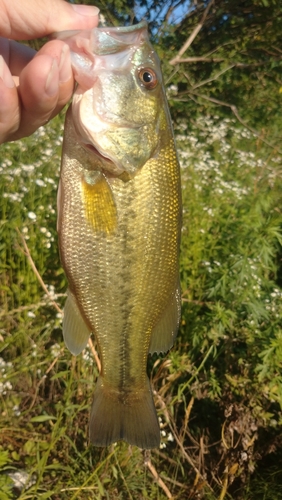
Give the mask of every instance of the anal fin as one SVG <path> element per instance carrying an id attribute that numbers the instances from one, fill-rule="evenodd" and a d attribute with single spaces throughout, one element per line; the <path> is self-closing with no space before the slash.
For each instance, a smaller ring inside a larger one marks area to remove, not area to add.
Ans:
<path id="1" fill-rule="evenodd" d="M 181 309 L 181 299 L 180 286 L 178 286 L 174 294 L 171 298 L 165 309 L 161 318 L 155 327 L 152 332 L 150 344 L 149 349 L 149 353 L 160 352 L 166 352 L 173 346 L 177 333 L 180 319 Z"/>
<path id="2" fill-rule="evenodd" d="M 76 355 L 80 353 L 86 346 L 91 332 L 85 322 L 81 315 L 80 311 L 77 305 L 76 300 L 72 293 L 68 290 L 68 296 L 65 305 L 64 309 L 63 328 L 63 333 L 65 344 L 72 354 Z"/>

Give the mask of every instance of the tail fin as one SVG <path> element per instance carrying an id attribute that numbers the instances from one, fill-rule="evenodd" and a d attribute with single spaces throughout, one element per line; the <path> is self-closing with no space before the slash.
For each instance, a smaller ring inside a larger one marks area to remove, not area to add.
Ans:
<path id="1" fill-rule="evenodd" d="M 149 380 L 147 380 L 147 385 L 138 397 L 130 400 L 130 395 L 125 403 L 121 400 L 120 395 L 117 391 L 109 391 L 104 385 L 101 377 L 99 377 L 95 390 L 90 420 L 90 442 L 96 446 L 107 446 L 114 442 L 121 440 L 127 441 L 128 443 L 145 449 L 158 448 L 160 444 L 160 431 Z"/>

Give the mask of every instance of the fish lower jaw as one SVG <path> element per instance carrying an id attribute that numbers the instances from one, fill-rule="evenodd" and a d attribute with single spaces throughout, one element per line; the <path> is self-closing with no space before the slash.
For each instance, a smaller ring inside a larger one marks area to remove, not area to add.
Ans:
<path id="1" fill-rule="evenodd" d="M 84 146 L 84 147 L 93 154 L 94 154 L 104 161 L 111 163 L 114 163 L 109 158 L 101 154 L 99 150 L 92 144 L 88 143 L 86 143 L 82 145 Z"/>
<path id="2" fill-rule="evenodd" d="M 102 154 L 93 144 L 89 143 L 84 143 L 83 146 L 88 152 L 91 156 L 95 157 L 95 163 L 99 162 L 101 170 L 107 175 L 116 177 L 124 173 L 124 169 L 117 165 L 114 161 L 107 157 Z"/>

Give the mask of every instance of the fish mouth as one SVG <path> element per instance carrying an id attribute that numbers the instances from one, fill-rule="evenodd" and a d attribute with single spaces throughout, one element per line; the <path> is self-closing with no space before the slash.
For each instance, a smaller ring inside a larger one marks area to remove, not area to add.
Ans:
<path id="1" fill-rule="evenodd" d="M 102 154 L 101 153 L 93 144 L 89 143 L 85 143 L 84 146 L 86 149 L 96 156 L 102 160 L 107 162 L 113 164 L 113 161 L 107 157 Z"/>
<path id="2" fill-rule="evenodd" d="M 83 143 L 83 146 L 88 152 L 91 156 L 95 156 L 97 160 L 95 160 L 99 162 L 99 167 L 104 174 L 109 178 L 112 177 L 116 177 L 124 173 L 124 169 L 119 167 L 115 162 L 106 156 L 103 155 L 93 144 L 94 143 Z"/>

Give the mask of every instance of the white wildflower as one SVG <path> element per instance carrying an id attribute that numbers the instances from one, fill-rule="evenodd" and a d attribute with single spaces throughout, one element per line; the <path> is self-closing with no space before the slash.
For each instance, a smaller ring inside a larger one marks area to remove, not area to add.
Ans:
<path id="1" fill-rule="evenodd" d="M 15 416 L 20 416 L 21 412 L 20 413 L 19 407 L 18 405 L 14 405 L 13 410 Z"/>
<path id="2" fill-rule="evenodd" d="M 45 182 L 41 179 L 36 179 L 35 182 L 38 186 L 43 187 L 47 186 L 46 185 Z"/>
<path id="3" fill-rule="evenodd" d="M 57 358 L 55 357 L 59 356 L 60 352 L 60 345 L 56 343 L 52 346 L 51 347 L 51 354 L 53 358 Z"/>
<path id="4" fill-rule="evenodd" d="M 55 183 L 54 179 L 50 178 L 45 178 L 45 181 L 51 184 L 55 184 Z"/>
<path id="5" fill-rule="evenodd" d="M 36 220 L 37 217 L 35 213 L 31 211 L 29 212 L 27 213 L 29 214 L 27 214 L 30 219 L 32 220 Z"/>
<path id="6" fill-rule="evenodd" d="M 0 395 L 3 394 L 1 395 L 6 395 L 7 393 L 7 391 L 12 390 L 12 384 L 8 381 L 4 381 L 6 382 L 0 382 Z"/>
<path id="7" fill-rule="evenodd" d="M 34 165 L 21 165 L 21 169 L 25 172 L 30 173 L 34 171 Z"/>
<path id="8" fill-rule="evenodd" d="M 54 151 L 50 148 L 48 148 L 42 153 L 45 154 L 47 156 L 51 156 L 53 152 Z"/>
<path id="9" fill-rule="evenodd" d="M 36 357 L 37 355 L 37 346 L 38 345 L 34 344 L 32 346 L 32 354 L 31 352 L 32 357 Z"/>

